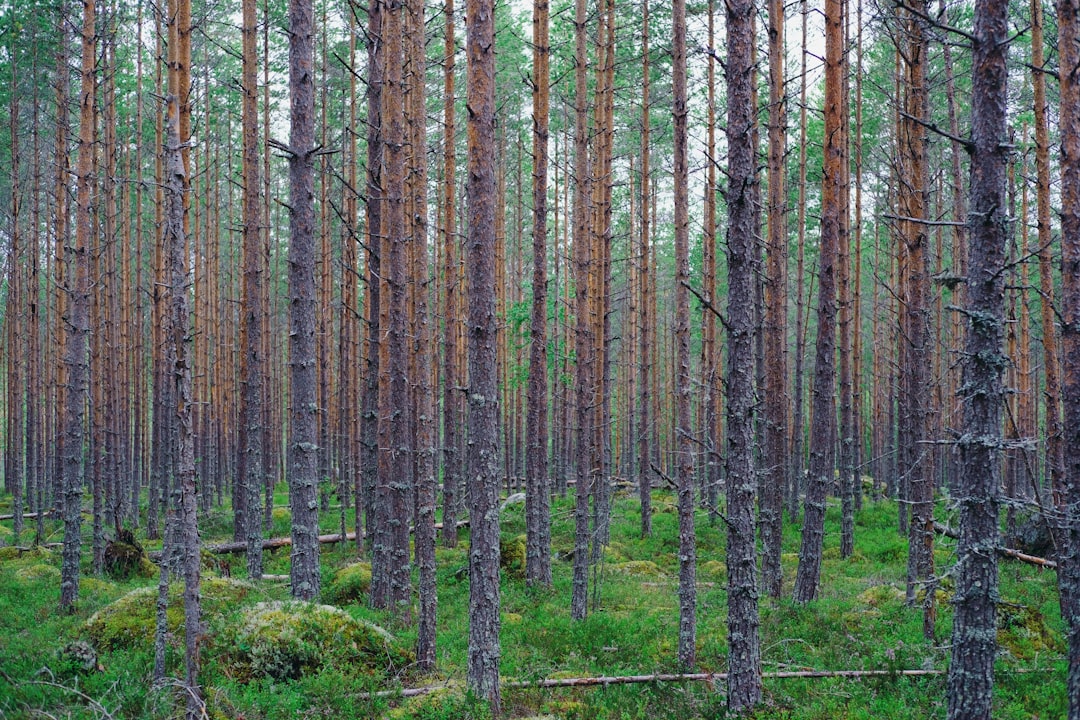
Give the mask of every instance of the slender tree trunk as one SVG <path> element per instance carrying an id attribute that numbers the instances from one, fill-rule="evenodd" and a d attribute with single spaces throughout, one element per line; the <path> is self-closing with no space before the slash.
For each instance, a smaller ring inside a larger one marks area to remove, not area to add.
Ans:
<path id="1" fill-rule="evenodd" d="M 650 292 L 652 272 L 650 264 L 650 193 L 649 180 L 650 166 L 649 43 L 649 11 L 648 0 L 642 0 L 642 68 L 643 78 L 641 116 L 641 155 L 640 250 L 641 257 L 639 358 L 639 398 L 635 399 L 639 407 L 639 435 L 638 444 L 639 468 L 638 486 L 641 509 L 641 536 L 646 537 L 651 534 L 651 498 L 653 431 L 650 411 L 652 403 L 651 392 L 651 354 L 654 349 L 650 307 L 654 301 Z"/>
<path id="2" fill-rule="evenodd" d="M 316 262 L 314 190 L 314 24 L 311 0 L 289 0 L 290 122 L 289 159 L 290 170 L 289 315 L 290 412 L 288 451 L 288 482 L 292 516 L 291 591 L 294 597 L 307 600 L 318 598 L 320 587 L 318 508 L 316 494 L 318 478 L 317 420 L 319 411 L 316 394 L 316 305 L 315 268 Z"/>
<path id="3" fill-rule="evenodd" d="M 999 479 L 1001 455 L 1001 406 L 1003 401 L 1002 368 L 1008 363 L 1003 355 L 1004 268 L 1007 226 L 1005 169 L 1009 150 L 1006 132 L 1008 8 L 1005 3 L 977 0 L 975 7 L 973 45 L 971 175 L 968 229 L 969 243 L 965 312 L 968 322 L 963 364 L 964 412 L 960 443 L 960 473 L 955 494 L 960 508 L 960 538 L 957 548 L 957 581 L 948 686 L 948 715 L 949 719 L 991 717 L 994 659 L 996 651 L 995 615 L 998 581 L 996 548 L 999 543 Z M 1063 169 L 1077 152 L 1075 129 L 1077 102 L 1067 102 L 1074 87 L 1066 81 L 1062 87 Z M 1075 67 L 1075 35 L 1069 36 L 1067 23 L 1061 28 L 1062 68 Z M 1070 207 L 1070 179 L 1067 173 L 1063 181 L 1064 207 Z M 1063 238 L 1077 237 L 1064 227 Z M 1074 2 L 1069 7 L 1075 19 Z"/>
<path id="4" fill-rule="evenodd" d="M 674 211 L 676 282 L 675 292 L 676 396 L 677 467 L 676 478 L 679 525 L 679 601 L 680 609 L 678 659 L 683 668 L 692 668 L 696 662 L 696 547 L 694 526 L 692 429 L 690 411 L 689 248 L 689 232 L 687 95 L 686 0 L 675 0 L 673 5 L 674 181 Z M 756 483 L 752 468 L 746 480 Z M 749 542 L 753 542 L 755 535 L 751 524 Z M 753 229 L 749 229 L 747 240 L 754 237 Z M 729 3 L 729 24 L 733 10 Z M 749 122 L 743 132 L 749 132 Z M 748 18 L 749 9 L 743 8 Z"/>
<path id="5" fill-rule="evenodd" d="M 842 166 L 844 155 L 841 112 L 843 99 L 843 39 L 842 24 L 844 0 L 826 0 L 825 10 L 826 33 L 824 154 L 819 274 L 818 338 L 816 348 L 810 445 L 810 473 L 806 494 L 802 544 L 794 594 L 796 603 L 808 603 L 816 597 L 819 588 L 826 496 L 834 478 L 835 450 L 833 431 L 835 412 L 835 360 L 837 303 L 836 292 L 838 253 L 841 228 L 841 193 L 844 174 Z"/>
<path id="6" fill-rule="evenodd" d="M 1080 718 L 1080 380 L 1080 84 L 1075 76 L 1080 60 L 1077 43 L 1080 38 L 1080 3 L 1076 0 L 1058 0 L 1057 6 L 1061 88 L 1060 122 L 1061 132 L 1062 265 L 1062 401 L 1064 413 L 1064 490 L 1066 534 L 1059 575 L 1062 614 L 1066 620 L 1069 648 L 1068 691 L 1070 720 Z M 1001 79 L 999 94 L 990 96 L 1004 100 L 1004 79 Z M 1005 35 L 1003 18 L 998 37 Z M 995 139 L 1003 137 L 1002 129 Z M 991 577 L 996 581 L 996 571 Z"/>
<path id="7" fill-rule="evenodd" d="M 588 221 L 590 213 L 590 180 L 588 167 L 586 74 L 587 70 L 586 29 L 586 0 L 575 0 L 575 119 L 574 142 L 574 181 L 575 185 L 573 219 L 574 228 L 575 304 L 575 360 L 577 442 L 575 456 L 576 481 L 575 492 L 575 541 L 573 563 L 571 617 L 576 620 L 583 620 L 587 614 L 589 546 L 589 503 L 592 492 L 592 474 L 591 464 L 594 435 L 591 427 L 593 394 L 592 359 L 594 344 L 590 314 L 590 280 L 592 260 L 589 242 Z"/>
<path id="8" fill-rule="evenodd" d="M 1041 320 L 1045 379 L 1046 468 L 1055 507 L 1061 507 L 1063 503 L 1064 469 L 1062 451 L 1061 388 L 1060 366 L 1054 300 L 1054 281 L 1051 260 L 1051 246 L 1053 239 L 1051 216 L 1050 142 L 1048 125 L 1043 30 L 1043 0 L 1032 0 L 1032 83 L 1034 95 L 1035 153 L 1037 184 L 1037 214 Z"/>
<path id="9" fill-rule="evenodd" d="M 77 186 L 76 231 L 75 244 L 70 253 L 71 271 L 68 293 L 68 306 L 65 360 L 67 387 L 65 391 L 63 477 L 63 513 L 65 530 L 63 543 L 60 606 L 62 611 L 72 612 L 78 599 L 83 463 L 88 367 L 89 305 L 89 260 L 88 249 L 92 232 L 93 147 L 95 140 L 94 72 L 96 53 L 95 0 L 83 0 L 83 9 L 79 146 L 76 170 Z"/>
<path id="10" fill-rule="evenodd" d="M 262 575 L 262 514 L 261 501 L 264 482 L 263 434 L 263 379 L 266 369 L 263 353 L 263 296 L 265 282 L 262 275 L 263 261 L 261 254 L 261 181 L 259 176 L 256 41 L 257 25 L 255 0 L 242 0 L 242 119 L 243 141 L 242 159 L 243 193 L 243 260 L 244 270 L 242 392 L 242 459 L 239 483 L 241 488 L 236 497 L 242 498 L 243 507 L 239 517 L 242 523 L 241 534 L 248 544 L 247 563 L 249 577 L 256 579 Z"/>
<path id="11" fill-rule="evenodd" d="M 755 512 L 758 485 L 754 454 L 754 388 L 753 367 L 755 327 L 753 305 L 756 260 L 753 186 L 756 181 L 754 137 L 755 114 L 751 90 L 754 0 L 731 0 L 727 3 L 728 169 L 728 368 L 726 378 L 727 402 L 727 528 L 729 673 L 728 680 L 728 708 L 736 714 L 756 705 L 762 698 L 761 655 L 759 632 Z M 779 511 L 780 484 L 775 489 L 775 511 Z M 772 182 L 779 178 L 770 174 L 770 197 L 774 199 Z M 783 405 L 782 389 L 778 402 Z"/>
<path id="12" fill-rule="evenodd" d="M 468 230 L 466 261 L 469 303 L 468 369 L 469 373 L 469 502 L 471 522 L 468 670 L 468 686 L 476 695 L 490 702 L 493 717 L 501 716 L 499 685 L 500 628 L 499 599 L 499 519 L 497 509 L 499 481 L 495 293 L 495 102 L 494 7 L 491 0 L 468 0 L 466 13 L 467 27 L 468 86 L 467 105 L 470 109 L 468 128 L 468 173 L 467 178 Z"/>
<path id="13" fill-rule="evenodd" d="M 527 519 L 526 577 L 528 584 L 551 585 L 550 542 L 550 494 L 547 462 L 548 452 L 547 321 L 547 212 L 549 93 L 549 0 L 535 0 L 533 12 L 533 249 L 533 266 L 527 425 L 526 515 Z"/>
<path id="14" fill-rule="evenodd" d="M 765 476 L 762 483 L 761 518 L 763 547 L 762 574 L 765 590 L 771 598 L 780 598 L 782 577 L 780 560 L 783 522 L 782 513 L 784 494 L 788 484 L 787 407 L 787 254 L 786 191 L 784 167 L 786 139 L 786 100 L 784 92 L 784 8 L 782 0 L 769 0 L 769 69 L 768 186 L 768 226 L 764 321 L 766 376 L 763 390 L 765 421 Z"/>

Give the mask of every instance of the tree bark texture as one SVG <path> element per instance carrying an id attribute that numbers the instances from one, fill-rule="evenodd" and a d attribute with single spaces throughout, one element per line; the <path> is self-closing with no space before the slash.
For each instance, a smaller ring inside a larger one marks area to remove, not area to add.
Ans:
<path id="1" fill-rule="evenodd" d="M 996 650 L 995 604 L 998 597 L 999 491 L 1002 439 L 1001 410 L 1004 399 L 1002 373 L 1008 361 L 1003 354 L 1005 251 L 1009 223 L 1005 174 L 1009 148 L 1006 130 L 1008 5 L 990 0 L 976 0 L 973 41 L 970 201 L 965 314 L 967 322 L 962 383 L 963 416 L 960 440 L 960 468 L 955 494 L 960 513 L 951 661 L 948 678 L 948 719 L 991 717 L 994 664 Z M 1063 69 L 1074 52 L 1074 43 L 1062 36 Z M 1063 147 L 1070 122 L 1063 115 Z M 1067 86 L 1063 86 L 1063 113 L 1067 107 Z M 1062 190 L 1070 186 L 1066 175 Z"/>
<path id="2" fill-rule="evenodd" d="M 317 485 L 318 456 L 317 431 L 318 413 L 316 366 L 316 290 L 315 271 L 316 259 L 314 189 L 315 116 L 314 97 L 314 20 L 311 0 L 289 0 L 290 116 L 289 169 L 290 178 L 289 309 L 290 336 L 289 341 L 290 387 L 288 458 L 288 481 L 292 521 L 291 588 L 294 597 L 307 600 L 317 598 L 320 590 Z"/>
<path id="3" fill-rule="evenodd" d="M 810 471 L 806 492 L 802 541 L 794 594 L 796 603 L 808 603 L 816 597 L 820 582 L 826 495 L 834 480 L 835 452 L 833 429 L 835 422 L 835 360 L 837 305 L 837 266 L 842 214 L 841 192 L 844 175 L 842 165 L 845 152 L 842 129 L 843 39 L 842 24 L 844 0 L 825 0 L 826 40 L 824 130 L 825 141 L 822 192 L 822 210 L 819 261 L 819 290 L 818 327 L 812 395 L 812 419 L 810 441 Z"/>
<path id="4" fill-rule="evenodd" d="M 471 520 L 469 626 L 467 685 L 476 695 L 490 702 L 493 717 L 500 717 L 499 660 L 500 656 L 499 541 L 498 493 L 499 489 L 498 422 L 499 414 L 496 355 L 495 278 L 495 147 L 495 89 L 494 5 L 492 0 L 467 0 L 468 127 L 468 171 L 466 187 L 469 223 L 466 250 L 469 301 L 468 342 L 468 417 L 469 437 L 468 454 L 469 504 Z"/>

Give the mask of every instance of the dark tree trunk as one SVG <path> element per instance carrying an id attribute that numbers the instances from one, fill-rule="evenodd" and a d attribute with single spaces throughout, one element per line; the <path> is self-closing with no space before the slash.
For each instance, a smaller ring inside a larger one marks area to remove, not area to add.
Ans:
<path id="1" fill-rule="evenodd" d="M 683 668 L 692 668 L 696 662 L 696 542 L 694 524 L 693 450 L 690 399 L 689 256 L 688 139 L 686 17 L 686 0 L 676 0 L 673 4 L 673 31 L 674 217 L 676 276 L 675 299 L 675 324 L 676 362 L 675 375 L 677 454 L 676 482 L 679 525 L 679 602 L 680 608 L 678 658 Z M 748 542 L 753 543 L 755 537 L 752 524 Z M 752 468 L 747 480 L 756 482 Z M 755 235 L 751 230 L 748 239 Z"/>
<path id="2" fill-rule="evenodd" d="M 316 318 L 314 178 L 315 124 L 314 95 L 314 26 L 311 0 L 289 0 L 290 75 L 290 129 L 289 152 L 290 177 L 289 310 L 290 334 L 289 342 L 290 390 L 288 457 L 288 481 L 292 518 L 291 591 L 294 597 L 309 600 L 318 597 L 320 586 L 317 487 L 318 438 L 317 429 L 318 414 L 316 372 Z"/>
<path id="3" fill-rule="evenodd" d="M 265 372 L 263 353 L 263 293 L 265 284 L 262 274 L 261 239 L 261 205 L 258 145 L 256 34 L 257 26 L 255 0 L 242 0 L 242 79 L 243 89 L 242 112 L 243 138 L 243 254 L 244 276 L 242 374 L 242 451 L 239 480 L 240 490 L 234 495 L 242 500 L 243 506 L 238 514 L 242 527 L 237 529 L 248 544 L 247 563 L 249 577 L 257 579 L 262 575 L 262 490 L 265 483 L 262 452 L 263 438 L 263 379 Z"/>
<path id="4" fill-rule="evenodd" d="M 1062 614 L 1067 621 L 1069 649 L 1068 693 L 1070 720 L 1080 718 L 1080 378 L 1080 83 L 1076 76 L 1080 61 L 1077 44 L 1080 39 L 1080 3 L 1076 0 L 1057 0 L 1061 89 L 1060 123 L 1061 129 L 1061 181 L 1062 307 L 1063 311 L 1061 344 L 1063 356 L 1062 395 L 1064 414 L 1064 497 L 1066 512 L 1066 534 L 1059 572 Z M 1002 77 L 996 98 L 1004 98 L 1004 79 Z M 1006 33 L 1003 26 L 998 37 Z M 993 605 L 989 616 L 993 622 Z"/>
<path id="5" fill-rule="evenodd" d="M 499 567 L 499 519 L 497 509 L 499 482 L 498 431 L 499 406 L 498 402 L 495 300 L 495 218 L 496 211 L 495 152 L 495 59 L 494 8 L 492 0 L 467 0 L 468 125 L 468 171 L 466 188 L 468 208 L 468 237 L 466 247 L 469 320 L 468 349 L 468 425 L 470 435 L 468 449 L 469 504 L 471 521 L 468 669 L 467 679 L 470 690 L 490 703 L 493 717 L 501 716 L 499 680 L 500 630 Z"/>
<path id="6" fill-rule="evenodd" d="M 549 103 L 549 0 L 535 0 L 533 14 L 533 131 L 533 270 L 527 422 L 526 473 L 526 514 L 527 522 L 526 579 L 529 584 L 551 585 L 550 540 L 550 494 L 547 463 L 548 451 L 547 320 L 547 204 Z"/>
<path id="7" fill-rule="evenodd" d="M 641 222 L 641 284 L 639 355 L 639 398 L 633 399 L 639 404 L 638 441 L 639 469 L 638 488 L 641 507 L 641 536 L 646 537 L 651 534 L 651 495 L 653 439 L 653 430 L 651 420 L 651 354 L 654 350 L 653 331 L 650 308 L 654 300 L 650 291 L 652 273 L 650 263 L 650 154 L 649 138 L 650 130 L 649 84 L 649 19 L 648 0 L 642 0 L 642 69 L 643 77 L 641 123 L 641 200 L 640 204 Z"/>
<path id="8" fill-rule="evenodd" d="M 825 0 L 826 39 L 824 133 L 826 140 L 824 151 L 819 278 L 818 332 L 812 398 L 812 421 L 810 441 L 810 472 L 806 493 L 802 543 L 793 599 L 798 603 L 808 603 L 816 597 L 820 580 L 826 495 L 834 480 L 835 460 L 834 428 L 835 424 L 835 362 L 837 297 L 836 293 L 838 250 L 841 228 L 841 193 L 844 174 L 842 165 L 844 154 L 841 111 L 843 99 L 843 39 L 842 24 L 844 0 Z"/>
<path id="9" fill-rule="evenodd" d="M 728 326 L 726 494 L 727 500 L 728 633 L 729 645 L 728 707 L 737 714 L 757 704 L 762 698 L 761 655 L 759 632 L 755 510 L 758 485 L 754 453 L 754 385 L 753 370 L 755 322 L 753 298 L 755 278 L 755 215 L 753 187 L 756 182 L 754 137 L 755 113 L 752 98 L 753 30 L 754 0 L 730 0 L 727 4 L 728 168 L 728 303 L 727 310 Z M 775 511 L 779 512 L 781 485 L 775 486 Z"/>
<path id="10" fill-rule="evenodd" d="M 991 717 L 994 661 L 996 652 L 995 605 L 998 595 L 997 560 L 1001 447 L 1001 409 L 1004 398 L 1002 371 L 1008 361 L 1003 355 L 1005 248 L 1008 225 L 1005 169 L 1010 150 L 1006 133 L 1008 4 L 987 0 L 976 0 L 973 37 L 972 124 L 968 270 L 965 293 L 966 336 L 963 363 L 963 422 L 960 439 L 960 470 L 955 491 L 960 513 L 960 537 L 957 547 L 956 593 L 952 639 L 952 657 L 948 679 L 948 716 L 951 720 Z M 1069 208 L 1068 157 L 1077 146 L 1068 144 L 1070 122 L 1065 113 L 1077 106 L 1067 104 L 1069 85 L 1063 82 L 1062 120 L 1064 160 L 1063 199 Z M 1069 37 L 1067 31 L 1062 33 L 1062 69 L 1069 67 L 1068 58 L 1075 58 L 1075 36 Z M 1068 220 L 1063 223 L 1063 238 L 1069 237 Z"/>

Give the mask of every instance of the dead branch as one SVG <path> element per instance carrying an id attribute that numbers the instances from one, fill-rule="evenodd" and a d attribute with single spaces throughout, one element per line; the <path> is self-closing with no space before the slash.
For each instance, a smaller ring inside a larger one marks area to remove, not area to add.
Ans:
<path id="1" fill-rule="evenodd" d="M 1029 555 L 1014 549 L 1003 547 L 998 547 L 997 551 L 999 555 L 1017 560 L 1040 567 L 1056 570 L 1058 566 L 1055 561 L 1035 556 Z M 959 532 L 940 523 L 934 522 L 934 528 L 937 533 L 953 539 L 959 539 Z"/>

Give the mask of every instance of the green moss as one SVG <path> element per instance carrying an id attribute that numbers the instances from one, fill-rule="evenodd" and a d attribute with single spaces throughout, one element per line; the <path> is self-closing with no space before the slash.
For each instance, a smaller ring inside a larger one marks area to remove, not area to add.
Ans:
<path id="1" fill-rule="evenodd" d="M 14 534 L 13 530 L 4 525 L 0 525 L 0 544 L 9 544 L 13 538 Z"/>
<path id="2" fill-rule="evenodd" d="M 370 563 L 364 562 L 358 562 L 340 568 L 335 574 L 333 579 L 323 593 L 324 598 L 327 602 L 338 605 L 361 602 L 370 590 L 372 575 Z"/>
<path id="3" fill-rule="evenodd" d="M 42 564 L 36 564 L 20 568 L 15 573 L 16 578 L 25 583 L 30 584 L 42 581 L 50 582 L 54 581 L 58 583 L 61 575 L 60 570 L 54 566 Z"/>
<path id="4" fill-rule="evenodd" d="M 1064 651 L 1064 640 L 1051 629 L 1042 613 L 1035 608 L 1011 603 L 999 603 L 997 614 L 997 642 L 1016 659 L 1033 659 L 1041 653 Z"/>
<path id="5" fill-rule="evenodd" d="M 158 569 L 149 559 L 143 547 L 139 544 L 127 532 L 128 538 L 110 541 L 106 544 L 104 559 L 104 567 L 106 574 L 117 579 L 127 579 L 135 575 L 143 577 L 152 577 L 156 575 Z"/>
<path id="6" fill-rule="evenodd" d="M 324 667 L 350 668 L 367 673 L 385 672 L 401 668 L 413 660 L 411 653 L 396 647 L 392 635 L 376 625 L 355 619 L 341 609 L 331 606 L 298 601 L 260 603 L 245 610 L 237 619 L 237 623 L 226 630 L 222 659 L 230 675 L 242 681 L 263 677 L 278 679 L 296 678 Z"/>
<path id="7" fill-rule="evenodd" d="M 393 709 L 385 716 L 386 720 L 488 720 L 491 716 L 487 706 L 467 693 L 460 683 L 449 683 L 445 687 L 407 701 L 403 706 Z"/>
<path id="8" fill-rule="evenodd" d="M 723 581 L 726 577 L 727 567 L 724 562 L 716 560 L 711 560 L 700 564 L 698 567 L 698 575 L 703 579 L 715 582 Z"/>
<path id="9" fill-rule="evenodd" d="M 152 646 L 156 629 L 157 586 L 150 586 L 133 590 L 97 612 L 86 623 L 83 630 L 98 649 L 147 648 Z M 221 578 L 204 578 L 200 583 L 202 613 L 205 619 L 223 614 L 245 598 L 253 587 L 242 582 Z M 183 583 L 177 582 L 170 585 L 166 616 L 167 630 L 175 637 L 182 637 L 183 616 L 182 597 Z"/>
<path id="10" fill-rule="evenodd" d="M 887 584 L 872 586 L 858 595 L 859 602 L 876 608 L 889 603 L 903 603 L 905 600 L 905 595 L 903 591 L 892 585 Z"/>
<path id="11" fill-rule="evenodd" d="M 0 561 L 7 561 L 16 560 L 31 561 L 44 559 L 52 557 L 52 553 L 49 549 L 39 546 L 35 546 L 28 548 L 24 548 L 13 546 L 0 547 Z"/>
<path id="12" fill-rule="evenodd" d="M 664 573 L 656 562 L 649 560 L 639 560 L 635 561 L 629 561 L 613 565 L 611 569 L 624 574 L 637 576 L 660 577 L 664 576 Z"/>
<path id="13" fill-rule="evenodd" d="M 526 557 L 525 535 L 520 535 L 510 539 L 500 539 L 500 568 L 506 573 L 514 577 L 524 577 Z"/>

